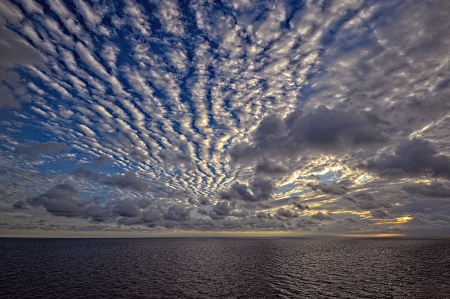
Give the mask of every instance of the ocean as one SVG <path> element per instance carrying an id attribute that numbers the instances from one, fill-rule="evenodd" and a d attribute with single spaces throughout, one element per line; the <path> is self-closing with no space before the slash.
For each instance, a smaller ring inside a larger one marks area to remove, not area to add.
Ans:
<path id="1" fill-rule="evenodd" d="M 163 238 L 133 239 L 24 239 L 0 238 L 0 298 L 450 298 L 450 239 L 371 238 L 367 239 L 341 238 Z"/>

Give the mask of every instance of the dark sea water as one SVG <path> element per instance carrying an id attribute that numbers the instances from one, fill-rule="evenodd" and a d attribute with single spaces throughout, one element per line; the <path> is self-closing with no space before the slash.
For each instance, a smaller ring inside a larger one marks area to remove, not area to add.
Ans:
<path id="1" fill-rule="evenodd" d="M 1 238 L 0 243 L 0 298 L 450 298 L 450 239 L 326 239 L 270 238 L 253 239 L 241 238 L 178 238 L 156 239 L 9 239 Z"/>

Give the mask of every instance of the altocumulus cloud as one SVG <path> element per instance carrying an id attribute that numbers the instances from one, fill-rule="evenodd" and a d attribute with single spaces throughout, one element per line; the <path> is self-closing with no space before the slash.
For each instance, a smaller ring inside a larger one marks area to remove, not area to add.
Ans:
<path id="1" fill-rule="evenodd" d="M 450 2 L 445 0 L 359 1 L 239 1 L 128 1 L 124 3 L 103 1 L 20 1 L 2 0 L 0 6 L 0 208 L 22 217 L 21 210 L 33 215 L 46 211 L 49 229 L 64 229 L 53 221 L 58 216 L 76 229 L 84 222 L 96 223 L 85 230 L 106 230 L 117 224 L 148 232 L 161 230 L 234 231 L 324 231 L 319 233 L 339 234 L 348 229 L 357 232 L 414 234 L 432 230 L 439 234 L 450 229 L 440 213 L 447 211 L 445 199 L 449 197 L 450 161 L 450 117 L 450 63 L 448 59 L 448 44 L 450 28 Z M 28 219 L 16 218 L 24 227 Z M 391 220 L 399 217 L 405 221 L 398 224 Z"/>

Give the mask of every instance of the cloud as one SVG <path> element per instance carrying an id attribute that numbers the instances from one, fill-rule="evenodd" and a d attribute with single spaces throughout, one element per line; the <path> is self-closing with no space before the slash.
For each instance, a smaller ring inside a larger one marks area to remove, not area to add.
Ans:
<path id="1" fill-rule="evenodd" d="M 207 212 L 211 219 L 215 220 L 224 219 L 228 217 L 229 216 L 235 217 L 242 218 L 246 217 L 250 215 L 250 212 L 242 207 L 240 208 L 242 209 L 236 209 L 236 205 L 237 206 L 235 201 L 221 201 L 223 202 L 218 202 L 212 206 L 212 209 Z M 205 214 L 206 210 L 200 209 L 199 208 L 201 214 Z"/>
<path id="2" fill-rule="evenodd" d="M 355 203 L 356 207 L 357 207 L 363 210 L 371 210 L 379 208 L 392 208 L 393 206 L 391 203 L 385 200 L 379 199 L 375 199 L 374 196 L 367 192 L 360 192 L 356 193 L 351 195 L 353 196 L 347 196 L 343 198 L 353 203 Z"/>
<path id="3" fill-rule="evenodd" d="M 290 210 L 282 208 L 278 209 L 276 214 L 275 216 L 282 220 L 285 218 L 295 218 L 299 217 L 299 216 L 298 212 L 294 211 L 294 212 Z"/>
<path id="4" fill-rule="evenodd" d="M 164 162 L 173 163 L 179 165 L 183 164 L 186 165 L 193 165 L 193 161 L 191 157 L 187 155 L 183 154 L 166 152 L 159 152 L 158 155 L 159 159 L 160 157 Z"/>
<path id="5" fill-rule="evenodd" d="M 140 192 L 144 192 L 148 191 L 149 187 L 148 183 L 144 178 L 137 176 L 137 174 L 133 172 L 128 171 L 123 174 L 114 174 L 109 177 L 105 178 L 104 183 L 109 186 L 116 187 L 123 189 L 129 188 Z"/>
<path id="6" fill-rule="evenodd" d="M 285 176 L 289 171 L 287 168 L 281 165 L 276 164 L 272 161 L 267 159 L 263 159 L 263 160 L 258 162 L 255 168 L 255 174 L 258 175 L 265 175 L 273 177 L 281 176 Z"/>
<path id="7" fill-rule="evenodd" d="M 381 210 L 372 210 L 374 211 L 370 211 L 372 212 L 370 213 L 373 218 L 377 218 L 382 219 L 390 218 L 387 214 L 387 213 Z"/>
<path id="8" fill-rule="evenodd" d="M 340 195 L 347 193 L 349 190 L 348 188 L 342 185 L 338 185 L 335 181 L 330 185 L 325 184 L 327 183 L 318 182 L 320 183 L 314 184 L 309 183 L 306 185 L 312 189 L 312 190 L 317 191 L 319 190 L 327 194 Z"/>
<path id="9" fill-rule="evenodd" d="M 422 183 L 416 184 L 408 184 L 402 187 L 403 190 L 409 193 L 414 194 L 418 194 L 423 195 L 429 197 L 434 197 L 445 198 L 450 197 L 450 188 L 445 186 L 443 183 L 435 182 L 436 183 L 426 184 Z"/>
<path id="10" fill-rule="evenodd" d="M 114 206 L 113 213 L 114 213 L 122 217 L 137 217 L 141 216 L 141 210 L 139 206 L 132 200 L 123 200 L 121 201 L 117 201 Z"/>
<path id="11" fill-rule="evenodd" d="M 321 213 L 323 212 L 318 212 L 318 213 L 311 215 L 311 218 L 316 220 L 323 221 L 323 220 L 334 221 L 335 219 L 331 216 L 328 214 L 328 215 Z"/>
<path id="12" fill-rule="evenodd" d="M 381 176 L 388 177 L 415 177 L 424 176 L 450 178 L 450 158 L 444 155 L 439 155 L 437 150 L 430 142 L 417 138 L 415 138 L 398 146 L 395 151 L 395 154 L 383 154 L 378 158 L 368 160 L 364 167 L 369 171 L 374 172 Z"/>
<path id="13" fill-rule="evenodd" d="M 78 198 L 78 191 L 74 189 L 71 185 L 67 184 L 61 184 L 53 187 L 47 191 L 40 195 L 36 197 L 28 199 L 27 202 L 34 207 L 42 206 L 46 208 L 47 211 L 58 216 L 75 217 L 83 215 L 84 209 L 89 203 L 88 201 L 80 200 Z"/>
<path id="14" fill-rule="evenodd" d="M 190 214 L 192 210 L 192 207 L 181 205 L 172 205 L 167 211 L 164 215 L 164 219 L 168 220 L 179 221 L 186 221 L 191 219 Z"/>
<path id="15" fill-rule="evenodd" d="M 248 185 L 237 182 L 233 184 L 229 191 L 225 191 L 220 193 L 222 199 L 229 200 L 235 199 L 239 199 L 245 201 L 254 202 L 265 201 L 271 199 L 277 189 L 275 183 L 271 179 L 261 178 L 257 177 Z"/>
<path id="16" fill-rule="evenodd" d="M 34 142 L 30 142 L 25 144 L 21 144 L 16 147 L 13 151 L 13 155 L 21 156 L 28 160 L 35 160 L 39 154 L 52 154 L 67 150 L 71 148 L 64 143 L 60 143 L 52 141 L 42 143 Z"/>
<path id="17" fill-rule="evenodd" d="M 109 205 L 103 206 L 99 204 L 92 204 L 87 206 L 84 210 L 82 214 L 83 217 L 89 218 L 97 222 L 104 222 L 109 221 L 116 218 L 111 209 L 114 203 L 110 203 Z"/>
<path id="18" fill-rule="evenodd" d="M 302 211 L 306 209 L 309 209 L 309 206 L 305 204 L 302 204 L 300 201 L 300 199 L 295 197 L 296 198 L 292 198 L 289 200 L 289 204 L 293 205 L 297 208 Z"/>
<path id="19" fill-rule="evenodd" d="M 140 192 L 148 192 L 149 186 L 147 180 L 139 176 L 134 172 L 128 171 L 122 174 L 116 173 L 109 175 L 93 171 L 85 166 L 83 166 L 75 169 L 73 172 L 76 175 L 83 176 L 87 179 L 96 182 L 110 186 L 122 189 L 131 189 Z"/>
<path id="20" fill-rule="evenodd" d="M 432 197 L 447 197 L 449 186 L 432 183 L 414 185 L 394 178 L 434 177 L 448 180 L 449 135 L 447 131 L 450 89 L 448 52 L 449 2 L 444 0 L 408 1 L 259 1 L 189 1 L 181 6 L 175 1 L 152 0 L 148 3 L 131 0 L 124 3 L 76 0 L 69 5 L 63 1 L 6 0 L 0 2 L 0 106 L 18 108 L 21 102 L 31 102 L 0 120 L 0 148 L 12 150 L 11 155 L 0 155 L 0 168 L 7 170 L 0 181 L 0 199 L 9 207 L 62 182 L 72 182 L 80 195 L 58 200 L 58 206 L 71 200 L 93 200 L 83 208 L 67 214 L 89 221 L 141 226 L 146 224 L 150 229 L 223 230 L 299 230 L 317 227 L 318 221 L 304 215 L 323 211 L 368 211 L 381 210 L 397 214 L 400 207 L 407 215 L 412 203 L 392 200 L 403 197 L 429 205 Z M 53 140 L 64 142 L 77 153 L 52 163 L 19 161 L 13 154 L 31 160 L 60 151 L 21 143 L 38 130 L 41 142 Z M 409 136 L 433 142 L 434 154 L 421 151 L 413 155 L 406 150 L 390 151 Z M 97 171 L 108 162 L 106 157 L 121 170 L 117 173 Z M 71 165 L 81 166 L 71 174 L 61 173 Z M 136 200 L 137 192 L 153 203 Z M 328 181 L 331 175 L 342 178 L 334 184 Z M 44 209 L 51 202 L 42 200 L 38 206 Z M 341 229 L 337 224 L 327 226 L 327 230 Z M 96 192 L 101 192 L 102 200 L 95 200 Z M 99 230 L 98 225 L 86 229 Z M 442 207 L 444 200 L 434 205 Z"/>
<path id="21" fill-rule="evenodd" d="M 273 115 L 263 119 L 252 133 L 249 142 L 242 142 L 233 146 L 229 153 L 234 162 L 252 161 L 261 157 L 297 158 L 299 155 L 312 153 L 333 154 L 345 153 L 351 150 L 366 149 L 380 146 L 389 140 L 382 130 L 387 124 L 376 116 L 368 112 L 332 110 L 324 106 L 319 107 L 306 113 L 300 110 L 292 112 L 284 118 Z"/>
<path id="22" fill-rule="evenodd" d="M 97 168 L 99 168 L 103 167 L 112 161 L 106 156 L 100 156 L 93 159 L 93 166 Z"/>
<path id="23" fill-rule="evenodd" d="M 0 2 L 0 95 L 0 109 L 5 108 L 19 108 L 22 101 L 28 102 L 32 99 L 27 95 L 26 87 L 17 70 L 18 66 L 35 65 L 45 62 L 45 57 L 24 38 L 17 33 L 10 29 L 11 25 L 18 26 L 23 19 L 24 16 L 18 7 L 6 1 Z"/>
<path id="24" fill-rule="evenodd" d="M 13 208 L 16 209 L 26 209 L 27 207 L 26 208 L 26 203 L 24 201 L 18 200 L 20 201 L 16 201 L 13 205 Z"/>
<path id="25" fill-rule="evenodd" d="M 202 208 L 198 208 L 200 209 L 197 209 L 197 213 L 204 215 L 208 215 L 208 210 Z"/>

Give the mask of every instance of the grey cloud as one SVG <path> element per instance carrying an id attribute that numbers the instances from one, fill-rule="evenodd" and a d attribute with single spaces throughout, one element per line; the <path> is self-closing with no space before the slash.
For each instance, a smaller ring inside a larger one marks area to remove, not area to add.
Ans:
<path id="1" fill-rule="evenodd" d="M 179 221 L 186 221 L 191 219 L 190 214 L 192 210 L 192 207 L 190 207 L 182 205 L 175 205 L 170 207 L 164 215 L 164 219 L 168 220 Z"/>
<path id="2" fill-rule="evenodd" d="M 114 174 L 107 178 L 104 182 L 105 184 L 113 187 L 117 187 L 123 189 L 129 188 L 137 191 L 144 192 L 148 191 L 149 186 L 148 186 L 147 182 L 144 178 L 137 176 L 137 174 L 133 172 L 128 171 L 123 174 Z"/>
<path id="3" fill-rule="evenodd" d="M 41 143 L 34 142 L 30 142 L 25 144 L 18 145 L 13 151 L 13 155 L 21 156 L 29 160 L 35 160 L 39 154 L 48 154 L 57 153 L 61 151 L 69 150 L 71 148 L 64 143 L 60 143 L 52 141 Z"/>
<path id="4" fill-rule="evenodd" d="M 332 216 L 321 213 L 323 212 L 319 212 L 317 213 L 312 215 L 311 218 L 317 220 L 321 221 L 326 220 L 333 221 L 335 220 Z"/>
<path id="5" fill-rule="evenodd" d="M 44 57 L 39 51 L 34 48 L 23 38 L 5 26 L 8 22 L 7 18 L 0 12 L 0 89 L 0 108 L 19 108 L 21 102 L 28 102 L 32 99 L 26 94 L 27 90 L 19 75 L 14 69 L 15 68 L 20 65 L 33 65 L 46 61 Z M 18 15 L 11 11 L 11 13 L 17 16 Z"/>
<path id="6" fill-rule="evenodd" d="M 84 166 L 75 169 L 73 172 L 76 175 L 84 176 L 86 179 L 107 185 L 112 187 L 116 187 L 122 189 L 132 189 L 136 191 L 143 192 L 148 191 L 149 187 L 147 180 L 143 178 L 138 176 L 136 173 L 128 171 L 123 174 L 117 173 L 113 174 L 109 176 L 103 173 L 95 172 L 88 168 Z"/>
<path id="7" fill-rule="evenodd" d="M 442 68 L 448 56 L 448 46 L 446 42 L 450 26 L 448 13 L 449 5 L 446 0 L 440 1 L 404 1 L 400 2 L 380 1 L 364 4 L 364 14 L 371 10 L 365 17 L 361 18 L 362 11 L 355 15 L 356 26 L 350 22 L 333 34 L 334 42 L 327 44 L 327 49 L 322 58 L 327 64 L 320 76 L 314 76 L 309 83 L 317 90 L 312 92 L 306 103 L 306 107 L 314 107 L 319 103 L 347 108 L 370 109 L 390 122 L 398 131 L 408 134 L 447 114 L 450 108 L 447 99 L 450 94 L 447 75 L 442 72 Z M 384 101 L 388 99 L 397 99 L 389 104 Z M 415 31 L 419 34 L 407 34 Z"/>
<path id="8" fill-rule="evenodd" d="M 352 150 L 369 148 L 386 143 L 388 139 L 383 132 L 384 122 L 367 112 L 331 110 L 324 106 L 320 106 L 306 114 L 299 110 L 293 112 L 283 119 L 273 115 L 263 119 L 252 133 L 250 142 L 242 142 L 232 147 L 229 153 L 234 162 L 242 162 L 251 161 L 265 156 L 285 158 L 296 158 L 301 155 L 311 152 L 329 154 L 336 154 Z"/>
<path id="9" fill-rule="evenodd" d="M 321 180 L 321 177 L 313 174 L 312 174 L 307 178 L 319 181 Z"/>
<path id="10" fill-rule="evenodd" d="M 228 215 L 235 217 L 246 217 L 250 215 L 249 211 L 245 210 L 238 210 L 240 211 L 235 210 L 233 211 Z"/>
<path id="11" fill-rule="evenodd" d="M 318 182 L 320 183 L 314 184 L 309 183 L 306 185 L 312 189 L 312 190 L 317 191 L 319 190 L 327 194 L 341 195 L 346 193 L 350 190 L 348 188 L 342 185 L 338 185 L 335 181 L 330 185 L 325 184 L 327 183 Z"/>
<path id="12" fill-rule="evenodd" d="M 385 200 L 376 199 L 370 194 L 366 192 L 361 192 L 353 194 L 350 198 L 350 196 L 344 197 L 345 199 L 350 201 L 356 204 L 357 207 L 363 210 L 370 210 L 380 208 L 392 208 L 393 206 L 391 203 Z"/>
<path id="13" fill-rule="evenodd" d="M 160 152 L 156 155 L 164 162 L 177 164 L 192 165 L 193 162 L 191 157 L 187 155 L 183 154 L 168 152 Z"/>
<path id="14" fill-rule="evenodd" d="M 223 202 L 218 202 L 212 206 L 212 208 L 208 213 L 211 218 L 212 219 L 216 220 L 217 219 L 223 219 L 230 215 L 231 213 L 234 209 L 236 205 L 235 202 L 221 201 Z"/>
<path id="15" fill-rule="evenodd" d="M 300 200 L 297 198 L 293 198 L 289 200 L 289 204 L 293 205 L 297 208 L 302 211 L 306 209 L 309 209 L 309 206 L 305 204 L 301 204 Z"/>
<path id="16" fill-rule="evenodd" d="M 299 216 L 298 212 L 289 210 L 282 208 L 281 208 L 277 210 L 276 218 L 277 217 L 283 219 L 283 217 L 288 218 L 295 218 Z"/>
<path id="17" fill-rule="evenodd" d="M 416 177 L 424 175 L 435 177 L 442 177 L 450 179 L 450 158 L 444 155 L 439 155 L 435 147 L 430 142 L 416 138 L 406 142 L 397 147 L 394 155 L 390 154 L 382 154 L 379 158 L 369 160 L 364 167 L 369 171 L 375 172 L 381 176 L 390 177 Z"/>
<path id="18" fill-rule="evenodd" d="M 72 172 L 76 175 L 83 176 L 88 179 L 94 181 L 99 181 L 102 176 L 102 174 L 97 172 L 92 171 L 91 169 L 85 166 L 82 166 L 77 168 Z"/>
<path id="19" fill-rule="evenodd" d="M 78 198 L 78 191 L 71 186 L 67 184 L 61 184 L 53 187 L 39 196 L 27 200 L 29 204 L 30 204 L 34 207 L 42 206 L 46 208 L 47 211 L 55 215 L 60 216 L 72 217 L 81 216 L 85 207 L 90 203 L 88 201 L 80 200 Z"/>
<path id="20" fill-rule="evenodd" d="M 55 186 L 38 196 L 27 200 L 28 203 L 34 207 L 44 206 L 47 211 L 56 216 L 77 217 L 87 218 L 99 222 L 112 221 L 120 217 L 127 219 L 133 218 L 135 222 L 150 222 L 150 217 L 156 221 L 162 220 L 162 215 L 164 210 L 151 206 L 151 201 L 146 199 L 128 199 L 111 201 L 104 205 L 83 200 L 78 200 L 78 191 L 68 184 L 61 184 Z M 169 210 L 171 214 L 176 214 L 173 209 Z M 156 217 L 155 213 L 159 214 Z"/>
<path id="21" fill-rule="evenodd" d="M 155 222 L 160 221 L 163 219 L 162 215 L 164 212 L 164 210 L 160 207 L 151 207 L 142 213 L 142 215 L 141 220 L 145 223 L 151 223 Z"/>
<path id="22" fill-rule="evenodd" d="M 199 205 L 205 206 L 210 204 L 211 203 L 209 199 L 203 196 L 203 197 L 198 198 L 198 201 Z"/>
<path id="23" fill-rule="evenodd" d="M 246 201 L 253 202 L 265 201 L 271 199 L 277 189 L 274 182 L 272 180 L 263 178 L 257 177 L 250 184 L 250 186 L 236 182 L 232 186 L 228 191 L 220 193 L 222 199 L 229 200 L 234 199 L 238 199 Z"/>
<path id="24" fill-rule="evenodd" d="M 289 171 L 286 167 L 276 164 L 272 161 L 268 159 L 262 159 L 264 160 L 258 162 L 255 168 L 255 174 L 259 174 L 266 175 L 274 177 L 287 175 Z"/>
<path id="25" fill-rule="evenodd" d="M 390 218 L 387 214 L 387 213 L 381 210 L 375 210 L 371 211 L 371 216 L 374 218 L 382 218 L 380 219 Z"/>
<path id="26" fill-rule="evenodd" d="M 208 214 L 208 210 L 202 208 L 198 208 L 200 209 L 197 209 L 197 213 L 204 215 L 207 215 Z"/>
<path id="27" fill-rule="evenodd" d="M 121 201 L 117 201 L 114 206 L 113 212 L 118 215 L 124 217 L 138 217 L 141 215 L 141 211 L 140 207 L 136 205 L 136 203 L 132 200 L 123 200 Z"/>
<path id="28" fill-rule="evenodd" d="M 192 198 L 193 197 L 188 198 L 188 202 L 193 205 L 207 206 L 207 205 L 211 204 L 211 202 L 207 197 L 203 196 L 200 197 L 196 199 Z"/>
<path id="29" fill-rule="evenodd" d="M 418 184 L 409 184 L 402 187 L 403 190 L 409 193 L 415 194 L 419 194 L 430 197 L 436 197 L 445 198 L 450 197 L 450 188 L 445 186 L 444 184 L 437 182 L 429 184 L 420 183 Z"/>
<path id="30" fill-rule="evenodd" d="M 261 212 L 263 211 L 259 212 L 255 215 L 259 218 L 271 219 L 273 218 L 271 214 L 267 212 Z"/>
<path id="31" fill-rule="evenodd" d="M 104 207 L 102 205 L 98 204 L 94 204 L 86 207 L 83 212 L 83 216 L 87 218 L 91 218 L 93 221 L 100 222 L 104 222 L 115 218 L 115 216 L 112 212 L 111 209 L 111 205 Z"/>
<path id="32" fill-rule="evenodd" d="M 93 166 L 97 168 L 99 168 L 103 167 L 109 163 L 110 161 L 110 159 L 106 156 L 100 156 L 93 159 Z"/>
<path id="33" fill-rule="evenodd" d="M 27 207 L 26 208 L 26 203 L 24 201 L 18 200 L 20 201 L 16 201 L 13 205 L 13 208 L 16 209 L 26 209 Z"/>

